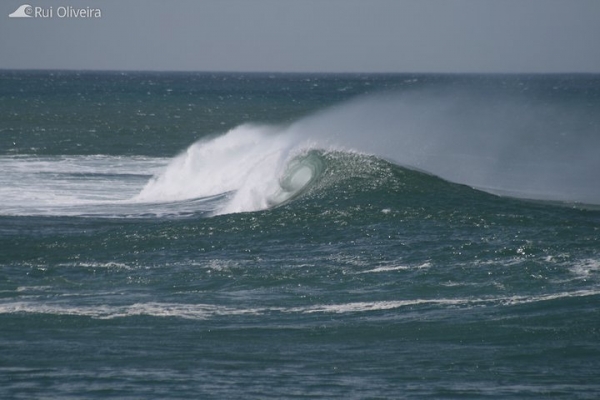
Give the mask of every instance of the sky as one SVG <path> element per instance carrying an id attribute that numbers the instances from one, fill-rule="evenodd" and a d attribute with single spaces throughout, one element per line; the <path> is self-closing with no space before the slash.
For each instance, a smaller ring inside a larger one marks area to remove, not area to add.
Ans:
<path id="1" fill-rule="evenodd" d="M 366 72 L 541 73 L 570 72 L 600 73 L 600 0 L 171 0 L 3 0 L 0 4 L 0 69 L 37 69 L 183 71 L 303 72 Z M 63 11 L 69 7 L 76 9 L 99 9 L 102 14 L 96 18 L 65 17 Z M 32 6 L 33 18 L 8 17 L 24 5 Z"/>

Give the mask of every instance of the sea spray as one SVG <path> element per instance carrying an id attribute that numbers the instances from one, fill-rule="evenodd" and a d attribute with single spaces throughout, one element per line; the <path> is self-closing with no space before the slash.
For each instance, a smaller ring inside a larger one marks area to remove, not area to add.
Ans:
<path id="1" fill-rule="evenodd" d="M 451 87 L 443 87 L 434 89 L 420 89 L 403 92 L 364 96 L 298 121 L 288 129 L 296 134 L 309 137 L 325 146 L 377 155 L 408 167 L 426 171 L 451 181 L 464 184 L 495 193 L 535 199 L 600 204 L 600 158 L 597 154 L 600 144 L 600 127 L 596 121 L 600 109 L 592 103 L 581 104 L 574 101 L 565 105 L 551 98 L 542 101 L 529 94 L 518 93 L 500 94 L 490 91 Z"/>

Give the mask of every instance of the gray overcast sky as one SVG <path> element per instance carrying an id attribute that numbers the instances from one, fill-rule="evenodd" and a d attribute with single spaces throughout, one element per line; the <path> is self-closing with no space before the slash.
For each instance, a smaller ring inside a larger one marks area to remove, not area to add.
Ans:
<path id="1" fill-rule="evenodd" d="M 230 0 L 4 0 L 0 5 L 0 69 L 70 69 L 230 71 L 369 72 L 600 72 L 600 0 Z M 98 19 L 60 18 L 56 15 L 60 6 L 100 8 L 103 15 Z M 22 4 L 53 9 L 53 18 L 8 18 Z"/>

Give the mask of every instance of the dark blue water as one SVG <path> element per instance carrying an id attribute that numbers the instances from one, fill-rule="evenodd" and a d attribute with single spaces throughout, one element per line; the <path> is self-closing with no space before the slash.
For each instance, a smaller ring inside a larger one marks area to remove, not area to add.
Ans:
<path id="1" fill-rule="evenodd" d="M 2 71 L 0 81 L 0 397 L 8 399 L 151 398 L 597 398 L 600 394 L 600 157 L 600 77 L 593 75 L 486 76 L 462 75 L 315 75 L 23 72 Z"/>

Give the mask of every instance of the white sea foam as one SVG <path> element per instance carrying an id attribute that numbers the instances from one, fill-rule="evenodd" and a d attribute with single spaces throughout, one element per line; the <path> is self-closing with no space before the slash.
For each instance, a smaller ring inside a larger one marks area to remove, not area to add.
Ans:
<path id="1" fill-rule="evenodd" d="M 352 302 L 337 304 L 319 304 L 310 306 L 294 307 L 256 307 L 242 308 L 208 304 L 164 303 L 158 302 L 136 303 L 128 305 L 108 305 L 80 306 L 44 301 L 4 301 L 0 303 L 0 314 L 28 313 L 81 316 L 102 319 L 110 319 L 137 316 L 170 317 L 189 319 L 207 319 L 222 316 L 262 316 L 275 313 L 290 314 L 332 314 L 359 313 L 391 310 L 419 306 L 463 308 L 498 306 L 503 307 L 550 301 L 566 298 L 588 297 L 600 295 L 600 288 L 536 295 L 504 296 L 497 297 L 467 298 L 414 299 L 362 302 Z"/>
<path id="2" fill-rule="evenodd" d="M 374 273 L 388 272 L 397 271 L 416 270 L 421 269 L 428 268 L 432 265 L 428 262 L 426 262 L 421 264 L 412 266 L 399 265 L 387 266 L 383 266 L 363 271 L 358 272 L 359 274 Z"/>
<path id="3" fill-rule="evenodd" d="M 383 266 L 385 267 L 380 267 L 364 271 L 358 272 L 362 274 L 369 273 L 373 273 L 386 272 L 404 270 L 410 270 L 411 268 L 407 266 Z"/>
<path id="4" fill-rule="evenodd" d="M 593 274 L 600 273 L 600 260 L 596 259 L 589 258 L 587 259 L 579 260 L 570 266 L 570 270 L 577 276 L 581 278 L 585 279 L 589 277 Z"/>
<path id="5" fill-rule="evenodd" d="M 0 215 L 77 215 L 98 212 L 98 207 L 105 207 L 124 203 L 138 192 L 150 176 L 158 171 L 168 160 L 161 158 L 113 156 L 1 156 L 0 161 L 0 197 L 3 201 L 0 205 Z"/>

